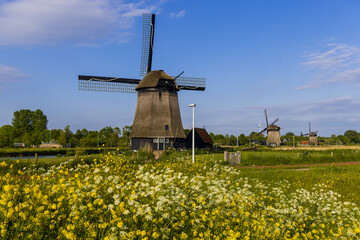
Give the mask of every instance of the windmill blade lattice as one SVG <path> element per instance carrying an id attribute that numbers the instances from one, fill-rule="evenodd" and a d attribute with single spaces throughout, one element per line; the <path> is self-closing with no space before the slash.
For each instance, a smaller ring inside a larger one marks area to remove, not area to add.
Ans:
<path id="1" fill-rule="evenodd" d="M 185 90 L 205 90 L 206 86 L 206 79 L 204 78 L 185 77 L 183 77 L 181 76 L 176 79 L 176 82 L 180 89 Z M 175 78 L 174 75 L 173 77 Z"/>
<path id="2" fill-rule="evenodd" d="M 143 22 L 142 43 L 141 59 L 140 72 L 140 76 L 144 76 L 149 72 L 151 71 L 152 60 L 153 46 L 154 35 L 155 19 L 155 14 L 150 14 L 144 13 L 143 16 Z"/>
<path id="3" fill-rule="evenodd" d="M 90 91 L 107 92 L 111 92 L 130 93 L 137 93 L 134 88 L 138 85 L 125 83 L 108 81 L 97 81 L 81 80 L 79 79 L 78 83 L 78 87 L 80 91 Z"/>

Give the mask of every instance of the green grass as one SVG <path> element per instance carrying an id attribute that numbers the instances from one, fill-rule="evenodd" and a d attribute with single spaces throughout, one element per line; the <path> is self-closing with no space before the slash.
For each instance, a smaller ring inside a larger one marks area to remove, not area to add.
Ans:
<path id="1" fill-rule="evenodd" d="M 342 166 L 330 166 L 312 167 L 305 171 L 296 171 L 300 168 L 269 168 L 265 169 L 263 168 L 259 169 L 247 168 L 239 169 L 241 177 L 255 178 L 267 183 L 274 183 L 285 180 L 289 182 L 291 187 L 288 191 L 292 192 L 296 189 L 303 188 L 310 190 L 315 184 L 322 183 L 332 187 L 333 190 L 341 194 L 344 201 L 349 201 L 354 202 L 360 205 L 360 165 L 346 165 Z"/>
<path id="2" fill-rule="evenodd" d="M 349 150 L 317 151 L 303 151 L 295 151 L 291 150 L 285 151 L 280 151 L 262 150 L 260 151 L 242 151 L 241 153 L 242 157 L 241 166 L 256 166 L 279 165 L 285 165 L 308 164 L 330 163 L 345 162 L 351 162 L 360 161 L 360 151 Z M 214 154 L 216 159 L 220 160 L 224 158 L 224 154 Z"/>
<path id="3" fill-rule="evenodd" d="M 3 167 L 0 167 L 0 176 L 4 175 L 8 173 L 14 174 L 17 175 L 19 170 L 23 171 L 25 169 L 38 169 L 40 168 L 47 169 L 54 165 L 56 166 L 71 159 L 74 159 L 74 161 L 68 165 L 74 167 L 78 164 L 82 164 L 81 161 L 82 159 L 84 163 L 91 164 L 93 161 L 93 159 L 99 158 L 102 156 L 99 154 L 94 154 L 96 155 L 79 156 L 79 157 L 75 159 L 74 156 L 57 157 L 47 158 L 38 158 L 38 160 L 32 159 L 5 160 L 0 160 L 0 163 L 5 162 L 7 166 Z"/>
<path id="4" fill-rule="evenodd" d="M 118 148 L 107 148 L 102 147 L 100 148 L 4 148 L 0 149 L 0 157 L 16 157 L 21 155 L 22 156 L 34 156 L 36 152 L 39 156 L 50 155 L 59 155 L 57 154 L 66 155 L 76 155 L 74 154 L 81 155 L 98 154 L 102 152 L 117 150 L 116 149 Z M 122 149 L 120 150 L 124 150 L 126 149 Z"/>

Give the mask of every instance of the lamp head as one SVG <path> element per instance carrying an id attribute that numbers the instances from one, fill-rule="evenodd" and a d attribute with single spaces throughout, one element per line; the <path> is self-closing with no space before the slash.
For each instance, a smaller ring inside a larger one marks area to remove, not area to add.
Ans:
<path id="1" fill-rule="evenodd" d="M 189 107 L 196 107 L 196 104 L 191 104 L 189 105 L 187 106 Z"/>

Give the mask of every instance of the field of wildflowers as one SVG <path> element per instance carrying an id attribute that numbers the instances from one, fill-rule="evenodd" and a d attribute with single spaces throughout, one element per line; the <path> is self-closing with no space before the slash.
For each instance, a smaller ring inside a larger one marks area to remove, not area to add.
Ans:
<path id="1" fill-rule="evenodd" d="M 344 201 L 340 195 L 324 183 L 314 184 L 310 190 L 300 188 L 289 192 L 291 183 L 287 181 L 279 181 L 269 184 L 255 178 L 242 177 L 240 171 L 229 166 L 206 155 L 198 157 L 195 165 L 182 158 L 176 158 L 160 161 L 136 162 L 118 154 L 109 154 L 92 161 L 69 161 L 47 169 L 20 169 L 15 166 L 19 163 L 0 162 L 0 168 L 8 168 L 8 173 L 1 175 L 0 212 L 0 231 L 1 239 L 326 239 L 360 239 L 360 210 L 356 204 Z"/>

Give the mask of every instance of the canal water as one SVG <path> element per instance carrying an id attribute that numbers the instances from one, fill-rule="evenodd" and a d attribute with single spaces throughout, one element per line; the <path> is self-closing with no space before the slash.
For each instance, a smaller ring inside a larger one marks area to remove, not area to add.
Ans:
<path id="1" fill-rule="evenodd" d="M 33 156 L 26 156 L 10 157 L 0 157 L 0 160 L 13 160 L 28 159 L 35 159 L 35 155 L 31 155 Z M 54 158 L 58 156 L 54 155 L 45 155 L 43 156 L 37 156 L 38 160 L 40 158 Z M 63 158 L 63 155 L 62 156 Z"/>

